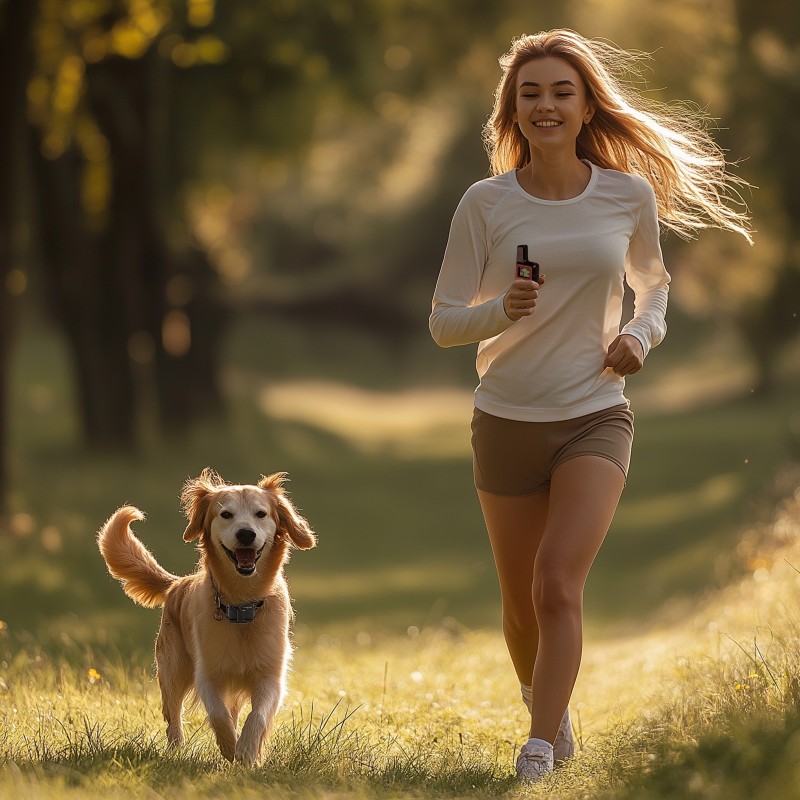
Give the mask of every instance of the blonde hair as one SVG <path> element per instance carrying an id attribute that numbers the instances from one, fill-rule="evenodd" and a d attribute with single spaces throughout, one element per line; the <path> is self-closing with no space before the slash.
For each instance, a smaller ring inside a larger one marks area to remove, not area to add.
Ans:
<path id="1" fill-rule="evenodd" d="M 510 50 L 499 59 L 503 74 L 496 90 L 493 111 L 484 128 L 484 139 L 493 175 L 523 167 L 530 163 L 529 144 L 514 121 L 518 71 L 522 65 L 532 60 L 549 56 L 562 58 L 575 68 L 583 80 L 588 100 L 596 108 L 591 121 L 583 126 L 576 143 L 576 155 L 600 167 L 637 174 L 648 180 L 654 190 L 661 224 L 688 239 L 701 228 L 718 227 L 739 233 L 752 244 L 747 207 L 737 189 L 750 186 L 745 180 L 727 172 L 724 153 L 707 132 L 708 118 L 698 110 L 646 100 L 631 86 L 623 82 L 627 76 L 638 75 L 637 64 L 642 54 L 624 51 L 609 43 L 587 39 L 570 29 L 559 29 L 515 38 Z"/>

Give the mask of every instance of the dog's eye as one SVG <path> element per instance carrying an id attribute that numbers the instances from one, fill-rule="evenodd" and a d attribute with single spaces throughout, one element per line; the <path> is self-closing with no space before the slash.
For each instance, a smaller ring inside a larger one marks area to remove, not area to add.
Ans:
<path id="1" fill-rule="evenodd" d="M 220 516 L 224 519 L 231 519 L 233 516 L 232 512 L 225 510 L 223 510 L 220 514 Z"/>
<path id="2" fill-rule="evenodd" d="M 263 518 L 267 516 L 267 512 L 263 510 L 260 510 L 255 513 L 255 516 L 259 518 Z"/>

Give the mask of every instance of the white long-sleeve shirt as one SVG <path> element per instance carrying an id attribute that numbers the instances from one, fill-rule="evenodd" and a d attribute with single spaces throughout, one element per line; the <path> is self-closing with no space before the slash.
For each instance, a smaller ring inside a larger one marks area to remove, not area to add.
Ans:
<path id="1" fill-rule="evenodd" d="M 583 193 L 567 200 L 549 201 L 531 196 L 519 185 L 515 170 L 477 182 L 467 190 L 455 213 L 433 300 L 429 330 L 442 348 L 478 342 L 476 366 L 480 381 L 475 394 L 475 407 L 495 416 L 524 421 L 550 421 L 570 419 L 624 403 L 624 379 L 602 366 L 609 345 L 620 333 L 625 278 L 635 295 L 634 316 L 621 331 L 640 340 L 645 355 L 664 338 L 669 276 L 663 263 L 655 198 L 652 188 L 644 178 L 591 165 L 591 178 Z M 542 285 L 533 314 L 514 322 L 504 312 L 503 299 L 515 277 L 516 247 L 527 243 L 530 260 L 538 262 L 547 281 Z"/>

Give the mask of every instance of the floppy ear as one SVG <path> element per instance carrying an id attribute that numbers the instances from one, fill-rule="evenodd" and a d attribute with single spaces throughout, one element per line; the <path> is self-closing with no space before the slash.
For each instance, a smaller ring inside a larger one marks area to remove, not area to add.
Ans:
<path id="1" fill-rule="evenodd" d="M 278 532 L 289 537 L 294 545 L 300 549 L 310 549 L 316 546 L 317 541 L 314 533 L 306 519 L 300 514 L 291 502 L 282 486 L 287 479 L 287 474 L 283 472 L 263 477 L 257 486 L 272 492 L 275 502 L 275 509 Z"/>
<path id="2" fill-rule="evenodd" d="M 182 489 L 180 500 L 182 509 L 189 521 L 182 538 L 188 542 L 196 540 L 203 532 L 213 490 L 226 484 L 217 473 L 210 468 L 205 468 L 197 478 L 186 481 Z"/>

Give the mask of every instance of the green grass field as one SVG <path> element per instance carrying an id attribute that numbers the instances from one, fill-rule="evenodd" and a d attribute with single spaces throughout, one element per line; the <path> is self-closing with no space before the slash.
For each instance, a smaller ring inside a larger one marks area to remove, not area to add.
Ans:
<path id="1" fill-rule="evenodd" d="M 257 346 L 276 333 L 256 325 L 240 327 L 229 340 L 225 385 L 233 411 L 228 421 L 198 432 L 189 443 L 159 442 L 151 430 L 136 457 L 100 457 L 79 451 L 63 354 L 46 332 L 25 333 L 16 363 L 11 534 L 0 540 L 0 797 L 157 797 L 394 798 L 523 795 L 575 798 L 787 798 L 800 794 L 796 594 L 800 567 L 797 474 L 789 465 L 798 452 L 797 375 L 775 397 L 757 402 L 746 396 L 747 372 L 713 367 L 729 354 L 716 342 L 694 354 L 694 374 L 673 353 L 655 351 L 639 384 L 630 383 L 638 425 L 632 472 L 617 518 L 586 587 L 588 646 L 573 705 L 583 749 L 574 763 L 536 790 L 519 790 L 511 776 L 515 748 L 524 741 L 526 724 L 499 629 L 499 603 L 491 556 L 471 484 L 468 437 L 471 379 L 465 354 L 439 353 L 421 345 L 407 348 L 390 361 L 378 346 L 343 335 L 317 343 L 295 330 L 279 364 L 272 349 Z M 95 531 L 117 506 L 130 501 L 149 514 L 136 530 L 166 568 L 178 573 L 192 570 L 196 553 L 181 540 L 180 484 L 208 464 L 238 483 L 278 469 L 290 472 L 292 498 L 318 530 L 319 548 L 296 554 L 287 569 L 298 615 L 292 688 L 263 768 L 250 772 L 222 763 L 199 710 L 190 712 L 191 743 L 180 753 L 167 752 L 151 663 L 158 613 L 134 607 L 106 573 L 94 542 Z"/>

